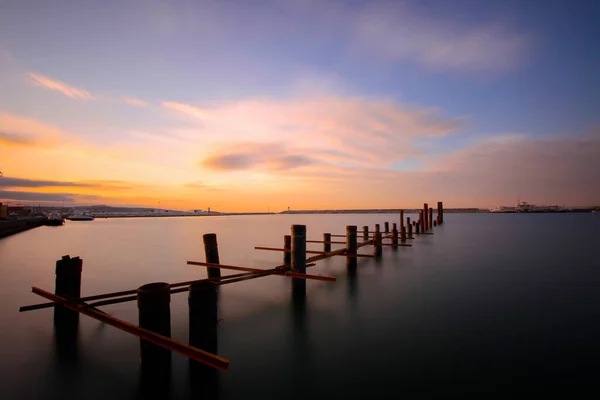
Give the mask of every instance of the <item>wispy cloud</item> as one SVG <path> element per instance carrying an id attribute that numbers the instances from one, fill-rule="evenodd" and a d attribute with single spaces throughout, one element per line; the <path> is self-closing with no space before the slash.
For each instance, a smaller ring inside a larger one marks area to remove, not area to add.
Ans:
<path id="1" fill-rule="evenodd" d="M 69 202 L 74 201 L 74 194 L 64 193 L 42 193 L 38 192 L 18 191 L 12 191 L 0 190 L 0 198 L 8 199 L 18 201 L 62 201 Z"/>
<path id="2" fill-rule="evenodd" d="M 377 55 L 391 61 L 409 60 L 430 68 L 438 70 L 489 71 L 505 71 L 521 65 L 531 53 L 532 39 L 529 33 L 512 30 L 507 26 L 496 21 L 482 21 L 470 26 L 460 25 L 450 19 L 433 18 L 420 15 L 405 4 L 396 2 L 370 4 L 354 17 L 354 45 L 361 51 Z"/>
<path id="3" fill-rule="evenodd" d="M 124 98 L 123 101 L 127 104 L 138 107 L 147 107 L 148 105 L 149 104 L 145 101 L 137 98 L 127 97 L 129 98 Z"/>
<path id="4" fill-rule="evenodd" d="M 226 104 L 207 109 L 180 103 L 171 108 L 199 120 L 198 134 L 202 138 L 207 155 L 202 159 L 201 165 L 210 169 L 222 171 L 262 168 L 274 171 L 319 164 L 342 165 L 357 165 L 386 167 L 418 152 L 415 140 L 420 137 L 440 137 L 459 131 L 464 125 L 463 118 L 445 116 L 441 111 L 434 108 L 420 108 L 403 105 L 383 99 L 349 98 L 330 96 L 312 97 L 308 96 L 283 101 L 268 99 L 256 99 Z"/>
<path id="5" fill-rule="evenodd" d="M 177 111 L 186 114 L 195 118 L 205 118 L 209 115 L 206 112 L 197 107 L 190 105 L 182 103 L 175 102 L 163 101 L 162 104 L 165 108 Z"/>
<path id="6" fill-rule="evenodd" d="M 36 86 L 44 87 L 51 90 L 55 90 L 60 92 L 69 97 L 74 99 L 85 100 L 90 100 L 94 98 L 90 93 L 85 90 L 76 88 L 69 85 L 65 83 L 37 74 L 33 73 L 29 73 L 28 75 L 32 83 Z"/>

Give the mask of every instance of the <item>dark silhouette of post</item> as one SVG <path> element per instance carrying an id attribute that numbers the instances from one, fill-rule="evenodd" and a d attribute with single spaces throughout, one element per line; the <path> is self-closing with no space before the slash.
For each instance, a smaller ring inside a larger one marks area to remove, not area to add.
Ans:
<path id="1" fill-rule="evenodd" d="M 407 225 L 408 229 L 408 237 L 411 238 L 413 237 L 413 225 L 411 223 L 410 217 L 407 217 L 406 220 Z"/>
<path id="2" fill-rule="evenodd" d="M 369 239 L 369 231 L 368 226 L 363 226 L 363 239 L 364 241 L 368 241 Z"/>
<path id="3" fill-rule="evenodd" d="M 357 267 L 357 256 L 356 258 L 357 250 L 357 226 L 346 226 L 346 240 L 347 258 L 346 256 L 347 264 L 347 269 L 353 269 Z"/>
<path id="4" fill-rule="evenodd" d="M 401 239 L 402 243 L 405 243 L 406 241 L 406 236 L 407 238 L 406 232 L 406 228 L 407 227 L 403 226 L 401 228 Z"/>
<path id="5" fill-rule="evenodd" d="M 78 257 L 71 258 L 68 254 L 56 262 L 55 272 L 56 276 L 55 281 L 55 295 L 70 299 L 81 298 L 81 277 L 83 260 Z M 66 325 L 77 326 L 79 319 L 79 313 L 68 309 L 61 305 L 56 305 L 54 309 L 54 323 L 59 327 Z"/>
<path id="6" fill-rule="evenodd" d="M 170 311 L 170 284 L 163 282 L 157 282 L 140 286 L 137 290 L 137 302 L 138 308 L 139 326 L 146 329 L 167 337 L 171 337 Z M 140 338 L 140 357 L 143 371 L 154 373 L 170 371 L 171 361 L 171 351 Z"/>
<path id="7" fill-rule="evenodd" d="M 429 208 L 429 216 L 427 220 L 429 225 L 429 229 L 432 229 L 433 225 L 433 208 Z"/>
<path id="8" fill-rule="evenodd" d="M 291 265 L 291 235 L 285 235 L 284 238 L 284 264 L 287 265 Z"/>
<path id="9" fill-rule="evenodd" d="M 397 245 L 398 243 L 398 232 L 397 225 L 396 223 L 392 223 L 392 243 L 393 245 Z M 395 246 L 394 249 L 396 249 Z"/>
<path id="10" fill-rule="evenodd" d="M 209 263 L 220 264 L 217 240 L 217 236 L 213 232 L 208 234 L 204 234 L 203 237 L 205 249 L 205 254 L 206 262 Z M 207 267 L 207 274 L 209 278 L 217 278 L 221 276 L 220 268 Z"/>
<path id="11" fill-rule="evenodd" d="M 380 232 L 380 226 L 379 224 L 375 224 L 375 234 L 379 232 Z"/>
<path id="12" fill-rule="evenodd" d="M 323 236 L 324 245 L 323 247 L 323 251 L 328 252 L 332 251 L 331 250 L 331 233 L 324 233 Z"/>
<path id="13" fill-rule="evenodd" d="M 428 218 L 429 214 L 428 209 L 428 204 L 426 203 L 424 203 L 423 208 L 423 217 L 422 224 L 421 228 L 423 232 L 425 232 L 429 225 L 428 222 Z"/>
<path id="14" fill-rule="evenodd" d="M 402 229 L 404 226 L 404 211 L 402 210 L 400 210 L 400 221 L 399 230 L 402 231 Z"/>
<path id="15" fill-rule="evenodd" d="M 384 222 L 384 232 L 387 234 L 389 234 L 390 230 L 389 229 L 389 222 Z"/>
<path id="16" fill-rule="evenodd" d="M 306 273 L 306 225 L 292 225 L 291 229 L 292 243 L 292 270 L 302 274 Z M 306 280 L 292 278 L 292 293 L 295 298 L 303 298 L 306 294 Z"/>

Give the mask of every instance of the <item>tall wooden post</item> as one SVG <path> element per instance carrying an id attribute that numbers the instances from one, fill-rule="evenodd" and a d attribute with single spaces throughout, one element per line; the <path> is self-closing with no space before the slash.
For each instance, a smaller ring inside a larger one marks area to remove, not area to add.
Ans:
<path id="1" fill-rule="evenodd" d="M 419 234 L 420 232 L 420 230 L 421 224 L 416 224 L 415 226 L 416 230 L 416 234 Z"/>
<path id="2" fill-rule="evenodd" d="M 306 273 L 306 225 L 292 225 L 291 229 L 292 243 L 292 270 L 302 274 Z M 295 298 L 304 298 L 306 294 L 306 281 L 303 279 L 298 279 L 292 278 L 292 293 Z"/>
<path id="3" fill-rule="evenodd" d="M 139 322 L 139 326 L 167 337 L 171 337 L 170 312 L 170 284 L 163 282 L 145 284 L 137 289 L 137 299 Z M 158 370 L 170 370 L 171 360 L 171 351 L 140 338 L 140 357 L 143 369 L 154 372 Z"/>
<path id="4" fill-rule="evenodd" d="M 401 232 L 404 225 L 404 211 L 402 210 L 400 210 L 400 224 L 399 226 Z"/>
<path id="5" fill-rule="evenodd" d="M 211 263 L 220 264 L 217 240 L 217 236 L 213 233 L 203 235 L 206 262 Z M 220 268 L 207 267 L 207 272 L 208 278 L 217 278 L 221 276 Z"/>
<path id="6" fill-rule="evenodd" d="M 403 226 L 401 228 L 401 239 L 402 243 L 405 243 L 407 239 L 406 233 L 406 228 L 407 227 Z"/>
<path id="7" fill-rule="evenodd" d="M 375 224 L 375 233 L 381 232 L 380 231 L 380 226 L 379 224 Z"/>
<path id="8" fill-rule="evenodd" d="M 347 264 L 347 269 L 353 269 L 357 267 L 357 256 L 356 258 L 357 250 L 357 226 L 346 226 L 346 240 L 347 258 L 346 256 Z"/>
<path id="9" fill-rule="evenodd" d="M 291 265 L 291 235 L 284 235 L 284 264 L 287 265 Z"/>
<path id="10" fill-rule="evenodd" d="M 390 230 L 389 229 L 389 222 L 384 222 L 384 232 L 387 234 L 389 234 Z"/>
<path id="11" fill-rule="evenodd" d="M 56 276 L 55 281 L 55 295 L 63 297 L 73 299 L 81 297 L 81 280 L 83 260 L 78 257 L 71 258 L 68 254 L 56 262 L 55 272 Z M 54 309 L 54 321 L 56 326 L 67 325 L 76 326 L 79 320 L 79 313 L 68 309 L 61 305 L 57 305 Z"/>
<path id="12" fill-rule="evenodd" d="M 441 202 L 438 202 L 438 225 L 444 224 L 443 223 L 443 202 L 439 201 Z"/>
<path id="13" fill-rule="evenodd" d="M 426 203 L 424 203 L 423 210 L 423 222 L 421 227 L 423 232 L 425 232 L 429 225 L 428 222 L 428 218 L 429 214 L 428 209 L 428 204 Z"/>
<path id="14" fill-rule="evenodd" d="M 374 245 L 374 254 L 377 258 L 381 257 L 382 253 L 382 236 L 381 232 L 377 231 L 375 232 Z"/>
<path id="15" fill-rule="evenodd" d="M 410 217 L 407 217 L 408 236 L 409 238 L 413 238 L 413 225 L 411 224 Z"/>
<path id="16" fill-rule="evenodd" d="M 398 232 L 397 225 L 398 224 L 394 223 L 392 225 L 392 244 L 397 245 L 398 243 Z"/>
<path id="17" fill-rule="evenodd" d="M 369 239 L 369 231 L 368 226 L 363 226 L 363 239 L 364 241 L 368 241 Z"/>
<path id="18" fill-rule="evenodd" d="M 328 252 L 332 251 L 331 250 L 331 233 L 324 233 L 323 236 L 324 245 L 323 246 L 323 251 Z"/>
<path id="19" fill-rule="evenodd" d="M 429 229 L 432 229 L 433 225 L 433 208 L 429 208 L 429 215 L 428 219 Z"/>

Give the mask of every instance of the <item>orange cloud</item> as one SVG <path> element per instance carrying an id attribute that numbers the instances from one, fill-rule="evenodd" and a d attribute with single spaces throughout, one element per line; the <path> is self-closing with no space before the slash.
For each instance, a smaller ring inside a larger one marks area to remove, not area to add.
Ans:
<path id="1" fill-rule="evenodd" d="M 90 93 L 82 89 L 75 88 L 65 83 L 55 80 L 49 78 L 38 74 L 30 73 L 28 75 L 32 83 L 36 86 L 45 87 L 45 88 L 58 91 L 71 98 L 75 99 L 86 100 L 90 100 L 94 98 Z"/>
<path id="2" fill-rule="evenodd" d="M 41 123 L 33 119 L 3 112 L 0 109 L 0 143 L 7 146 L 27 146 L 48 147 L 60 141 L 63 136 L 62 132 L 56 128 Z"/>
<path id="3" fill-rule="evenodd" d="M 361 165 L 371 167 L 383 167 L 392 165 L 408 156 L 414 156 L 418 151 L 414 141 L 420 137 L 440 137 L 456 132 L 464 125 L 464 119 L 444 116 L 438 109 L 409 107 L 387 100 L 348 98 L 333 96 L 309 96 L 282 101 L 267 99 L 256 99 L 226 104 L 208 109 L 180 103 L 162 103 L 166 107 L 202 121 L 198 128 L 207 152 L 200 165 L 219 170 L 240 169 L 270 166 L 279 169 L 285 165 L 309 163 Z M 302 162 L 289 164 L 293 160 L 299 161 L 299 154 L 305 157 Z M 275 150 L 265 148 L 275 143 L 280 146 Z"/>

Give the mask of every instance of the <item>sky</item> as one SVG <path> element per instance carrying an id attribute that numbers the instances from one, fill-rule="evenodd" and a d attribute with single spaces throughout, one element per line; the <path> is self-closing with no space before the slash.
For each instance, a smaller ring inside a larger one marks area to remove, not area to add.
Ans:
<path id="1" fill-rule="evenodd" d="M 518 199 L 537 204 L 581 206 L 600 205 L 600 24 L 600 1 L 527 0 L 482 1 L 478 0 L 363 1 L 355 0 L 102 0 L 0 0 L 0 179 L 0 202 L 72 206 L 99 204 L 227 211 L 278 211 L 290 209 L 406 208 L 442 201 L 446 207 L 490 207 L 515 204 Z"/>

